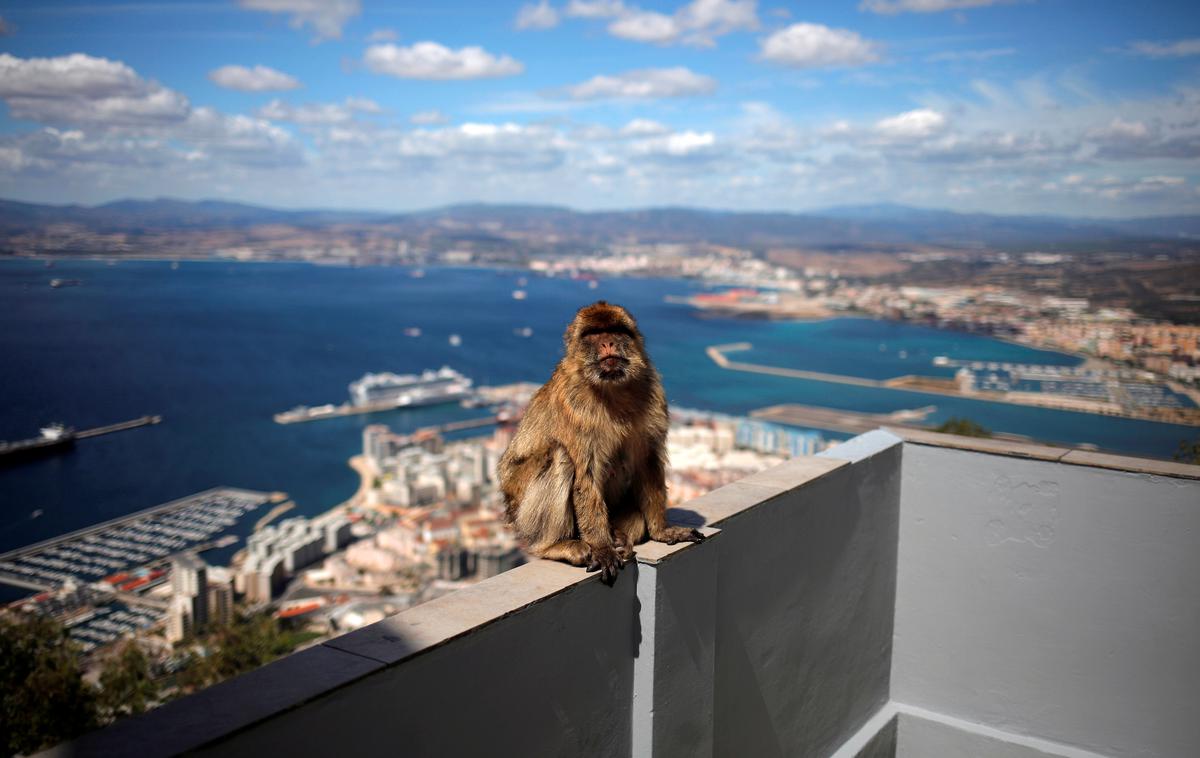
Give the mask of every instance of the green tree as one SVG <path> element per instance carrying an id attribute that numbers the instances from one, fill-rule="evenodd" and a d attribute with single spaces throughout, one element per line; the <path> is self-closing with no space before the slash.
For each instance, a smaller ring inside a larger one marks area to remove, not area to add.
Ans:
<path id="1" fill-rule="evenodd" d="M 128 641 L 105 661 L 99 679 L 100 685 L 99 702 L 102 712 L 110 719 L 143 713 L 151 703 L 158 699 L 158 686 L 151 675 L 149 662 L 139 646 L 132 641 Z"/>
<path id="2" fill-rule="evenodd" d="M 193 692 L 204 688 L 218 681 L 219 677 L 217 673 L 215 663 L 212 656 L 193 654 L 188 658 L 186 664 L 176 673 L 176 683 L 182 692 Z"/>
<path id="3" fill-rule="evenodd" d="M 225 679 L 259 667 L 291 651 L 292 647 L 280 630 L 276 619 L 266 613 L 240 617 L 233 623 L 217 632 L 213 638 L 217 648 L 213 656 L 213 663 L 218 679 Z"/>
<path id="4" fill-rule="evenodd" d="M 42 615 L 19 613 L 0 613 L 0 749 L 9 754 L 19 753 L 28 754 L 83 733 L 97 725 L 96 691 L 82 679 L 77 648 L 59 623 Z"/>
<path id="5" fill-rule="evenodd" d="M 933 430 L 936 432 L 983 438 L 989 438 L 993 436 L 991 431 L 975 422 L 966 418 L 952 417 Z"/>

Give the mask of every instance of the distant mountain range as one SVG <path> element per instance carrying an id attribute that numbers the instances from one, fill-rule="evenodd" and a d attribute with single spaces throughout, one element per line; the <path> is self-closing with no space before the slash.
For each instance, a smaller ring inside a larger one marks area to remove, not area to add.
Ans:
<path id="1" fill-rule="evenodd" d="M 280 210 L 230 202 L 159 199 L 118 201 L 91 207 L 77 205 L 55 206 L 0 200 L 0 235 L 8 237 L 42 231 L 54 224 L 73 224 L 91 232 L 131 234 L 241 230 L 273 225 L 315 230 L 369 230 L 475 240 L 551 237 L 563 242 L 590 243 L 636 240 L 643 242 L 705 242 L 743 246 L 886 247 L 920 244 L 958 248 L 1073 248 L 1085 245 L 1130 245 L 1144 248 L 1169 243 L 1191 247 L 1200 244 L 1200 215 L 1105 220 L 1044 216 L 1016 216 L 931 210 L 889 204 L 836 207 L 801 213 L 720 211 L 670 207 L 612 211 L 578 211 L 556 206 L 469 204 L 405 213 L 310 210 Z"/>

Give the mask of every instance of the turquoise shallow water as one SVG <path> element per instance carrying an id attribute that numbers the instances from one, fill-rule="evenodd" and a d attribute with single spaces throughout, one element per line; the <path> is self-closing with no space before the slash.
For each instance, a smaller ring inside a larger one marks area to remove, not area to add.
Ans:
<path id="1" fill-rule="evenodd" d="M 936 405 L 935 421 L 959 414 L 992 428 L 1061 443 L 1085 442 L 1128 453 L 1166 457 L 1197 431 L 1186 427 L 724 371 L 712 364 L 703 349 L 713 343 L 750 341 L 755 348 L 738 356 L 756 362 L 876 378 L 912 373 L 949 374 L 930 365 L 933 357 L 1074 364 L 1076 359 L 981 337 L 854 317 L 815 323 L 777 323 L 698 318 L 687 306 L 665 303 L 662 296 L 692 292 L 697 285 L 679 280 L 608 279 L 591 291 L 584 282 L 529 277 L 526 301 L 511 298 L 518 272 L 433 268 L 421 279 L 400 268 L 335 268 L 293 264 L 187 263 L 173 271 L 166 262 L 59 262 L 54 270 L 30 260 L 0 263 L 0 439 L 27 437 L 53 419 L 82 428 L 158 412 L 164 424 L 80 442 L 71 453 L 0 471 L 0 551 L 221 484 L 291 493 L 301 513 L 317 513 L 352 494 L 358 479 L 344 462 L 359 450 L 362 426 L 381 421 L 401 430 L 479 413 L 452 407 L 386 413 L 285 426 L 274 424 L 271 414 L 297 405 L 344 401 L 347 384 L 369 370 L 406 372 L 449 364 L 483 384 L 547 379 L 559 355 L 563 328 L 577 307 L 600 297 L 624 304 L 638 317 L 673 404 L 737 413 L 784 401 L 876 412 Z M 83 286 L 51 290 L 51 277 L 81 279 Z M 423 329 L 420 339 L 403 336 L 408 325 Z M 532 326 L 532 338 L 517 337 L 513 328 Z M 461 348 L 447 343 L 450 333 L 462 335 Z"/>

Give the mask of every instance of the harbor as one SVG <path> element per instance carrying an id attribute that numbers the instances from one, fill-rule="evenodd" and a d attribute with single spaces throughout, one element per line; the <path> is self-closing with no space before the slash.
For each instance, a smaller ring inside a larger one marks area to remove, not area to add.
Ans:
<path id="1" fill-rule="evenodd" d="M 955 362 L 939 356 L 932 365 L 951 368 L 958 366 L 956 378 L 908 375 L 882 380 L 729 360 L 728 353 L 746 351 L 754 348 L 750 341 L 708 346 L 705 352 L 713 362 L 723 369 L 821 382 L 952 397 L 1023 406 L 1163 422 L 1200 427 L 1200 408 L 1185 395 L 1167 394 L 1167 389 L 1149 383 L 1100 377 L 1092 370 L 993 362 Z"/>
<path id="2" fill-rule="evenodd" d="M 117 590 L 131 592 L 149 585 L 157 577 L 136 573 L 137 568 L 166 560 L 172 554 L 194 549 L 214 541 L 250 512 L 280 495 L 232 488 L 215 488 L 8 552 L 0 555 L 0 583 L 38 591 L 53 591 L 68 585 L 82 586 L 104 581 Z"/>

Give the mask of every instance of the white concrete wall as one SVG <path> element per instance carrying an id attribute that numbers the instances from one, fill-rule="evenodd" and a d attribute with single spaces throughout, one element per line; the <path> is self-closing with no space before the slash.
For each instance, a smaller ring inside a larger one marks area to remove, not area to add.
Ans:
<path id="1" fill-rule="evenodd" d="M 895 700 L 955 717 L 1112 756 L 1200 756 L 1200 481 L 906 444 L 904 453 L 892 691 Z M 902 722 L 900 735 L 901 755 L 906 738 Z"/>
<path id="2" fill-rule="evenodd" d="M 716 756 L 827 756 L 888 700 L 893 615 L 901 444 L 889 436 L 886 447 L 718 523 L 721 532 L 717 587 L 714 743 Z M 790 472 L 812 464 L 795 460 L 745 481 L 752 483 L 786 482 Z"/>
<path id="3" fill-rule="evenodd" d="M 713 755 L 713 733 L 716 591 L 720 534 L 700 544 L 672 548 L 660 545 L 645 545 L 638 557 L 639 643 L 634 666 L 633 725 L 632 755 L 662 758 L 690 758 Z M 642 554 L 663 554 L 662 559 L 644 563 Z"/>
<path id="4" fill-rule="evenodd" d="M 906 443 L 882 430 L 861 436 L 819 457 L 793 460 L 690 502 L 671 518 L 705 528 L 711 538 L 699 544 L 644 544 L 612 588 L 565 564 L 536 561 L 54 750 L 55 755 L 125 755 L 141 758 L 185 752 L 256 757 L 267 754 L 617 756 L 828 756 L 868 758 L 1195 757 L 1200 749 L 1200 480 L 1061 463 L 1046 461 Z"/>
<path id="5" fill-rule="evenodd" d="M 1058 758 L 1063 754 L 1056 752 L 1048 752 L 1023 744 L 1018 744 L 1007 739 L 956 728 L 940 721 L 899 714 L 896 720 L 895 748 L 894 757 L 900 758 Z"/>
<path id="6" fill-rule="evenodd" d="M 628 566 L 613 588 L 589 580 L 414 658 L 383 669 L 199 751 L 200 755 L 261 757 L 270 755 L 377 756 L 626 756 L 630 754 L 633 662 L 639 642 L 634 636 L 636 567 Z M 377 643 L 368 639 L 359 647 L 351 639 L 346 648 L 369 655 Z"/>

